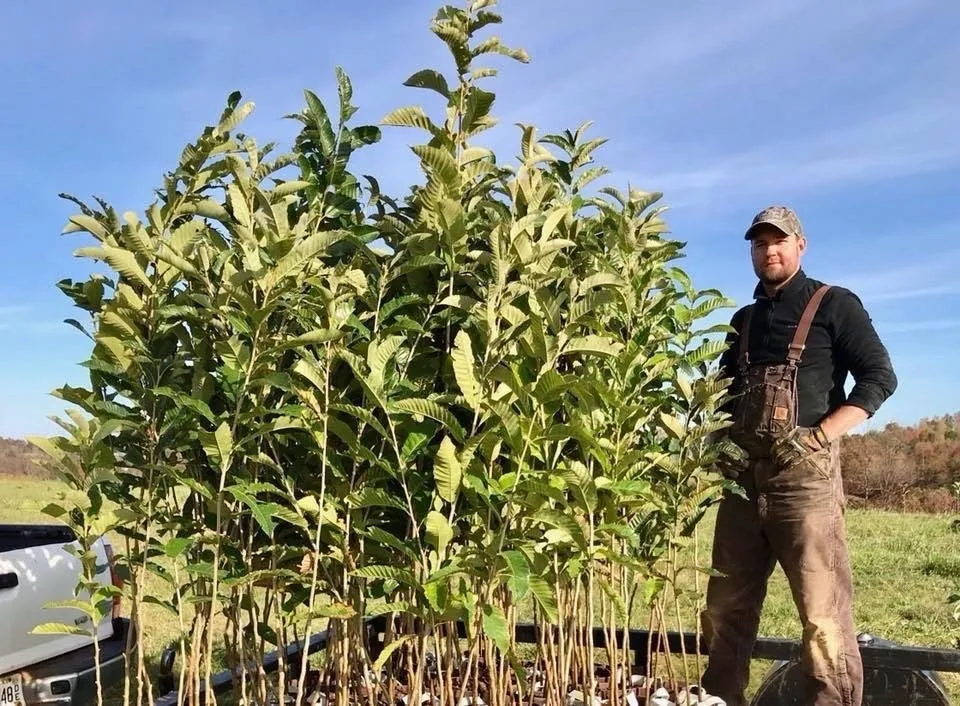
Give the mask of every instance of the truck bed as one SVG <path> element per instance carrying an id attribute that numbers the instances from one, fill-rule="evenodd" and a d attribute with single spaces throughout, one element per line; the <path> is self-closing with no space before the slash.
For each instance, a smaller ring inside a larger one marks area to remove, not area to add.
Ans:
<path id="1" fill-rule="evenodd" d="M 26 668 L 19 672 L 23 679 L 23 696 L 27 705 L 40 704 L 90 704 L 96 702 L 96 676 L 94 648 L 92 644 Z M 132 648 L 136 643 L 136 635 L 127 619 L 119 618 L 113 621 L 114 636 L 100 640 L 100 676 L 104 689 L 122 680 L 125 669 L 125 654 L 129 644 Z"/>

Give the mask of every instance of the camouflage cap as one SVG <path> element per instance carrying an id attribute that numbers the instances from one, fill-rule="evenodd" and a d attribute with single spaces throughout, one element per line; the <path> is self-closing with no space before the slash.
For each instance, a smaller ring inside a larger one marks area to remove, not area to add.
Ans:
<path id="1" fill-rule="evenodd" d="M 780 205 L 772 205 L 759 212 L 754 218 L 749 229 L 745 232 L 745 239 L 750 240 L 754 235 L 756 230 L 761 226 L 767 225 L 775 227 L 787 235 L 804 236 L 803 230 L 796 212 L 788 207 Z"/>

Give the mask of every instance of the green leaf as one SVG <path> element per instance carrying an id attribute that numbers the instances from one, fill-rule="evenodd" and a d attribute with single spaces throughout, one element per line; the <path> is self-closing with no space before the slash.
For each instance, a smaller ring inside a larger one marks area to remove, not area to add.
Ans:
<path id="1" fill-rule="evenodd" d="M 327 329 L 315 329 L 304 334 L 283 340 L 276 350 L 284 349 L 297 348 L 308 345 L 315 345 L 322 344 L 338 340 L 344 335 L 342 331 Z"/>
<path id="2" fill-rule="evenodd" d="M 441 300 L 439 304 L 441 306 L 450 306 L 458 308 L 468 312 L 472 311 L 479 303 L 476 299 L 463 295 L 450 295 Z"/>
<path id="3" fill-rule="evenodd" d="M 599 272 L 585 278 L 580 284 L 579 289 L 581 294 L 585 293 L 589 290 L 596 287 L 604 287 L 608 286 L 621 287 L 624 285 L 623 279 L 614 273 Z"/>
<path id="4" fill-rule="evenodd" d="M 612 357 L 618 354 L 622 348 L 622 344 L 610 338 L 597 335 L 589 335 L 571 339 L 563 349 L 563 354 L 584 353 L 589 353 Z"/>
<path id="5" fill-rule="evenodd" d="M 431 545 L 435 547 L 440 557 L 444 556 L 447 547 L 453 536 L 453 529 L 445 516 L 437 511 L 431 511 L 427 516 L 425 525 L 426 527 L 427 538 Z"/>
<path id="6" fill-rule="evenodd" d="M 180 206 L 178 215 L 194 213 L 205 218 L 210 218 L 222 222 L 228 222 L 231 218 L 229 212 L 222 206 L 224 205 L 213 199 L 207 198 L 194 201 L 190 201 L 186 202 Z"/>
<path id="7" fill-rule="evenodd" d="M 381 122 L 386 125 L 391 126 L 417 128 L 422 129 L 432 134 L 436 134 L 438 129 L 420 106 L 406 106 L 397 109 L 382 118 Z"/>
<path id="8" fill-rule="evenodd" d="M 279 505 L 271 502 L 265 503 L 259 500 L 248 484 L 239 484 L 226 487 L 236 500 L 241 502 L 248 507 L 257 523 L 266 534 L 272 537 L 276 524 L 272 517 Z"/>
<path id="9" fill-rule="evenodd" d="M 505 654 L 509 653 L 510 649 L 510 636 L 506 619 L 501 608 L 498 606 L 484 605 L 483 612 L 482 626 L 484 634 L 491 639 L 500 651 Z"/>
<path id="10" fill-rule="evenodd" d="M 665 412 L 660 412 L 660 419 L 662 424 L 675 439 L 682 439 L 685 435 L 685 430 L 683 422 L 675 417 Z"/>
<path id="11" fill-rule="evenodd" d="M 530 567 L 526 558 L 523 553 L 517 550 L 509 550 L 501 553 L 501 555 L 506 561 L 509 572 L 507 584 L 516 601 L 520 601 L 524 599 L 530 587 Z"/>
<path id="12" fill-rule="evenodd" d="M 109 235 L 107 231 L 104 227 L 97 219 L 92 216 L 83 214 L 77 214 L 70 217 L 67 225 L 62 229 L 62 234 L 67 234 L 77 232 L 87 232 L 97 238 L 101 242 L 108 239 Z"/>
<path id="13" fill-rule="evenodd" d="M 125 246 L 137 255 L 150 259 L 152 258 L 155 248 L 149 236 L 146 232 L 139 220 L 133 212 L 128 211 L 123 214 L 124 219 L 126 222 L 126 227 L 122 228 L 121 237 Z"/>
<path id="14" fill-rule="evenodd" d="M 314 261 L 334 244 L 347 237 L 349 233 L 344 230 L 335 230 L 333 231 L 323 231 L 312 234 L 297 244 L 287 255 L 283 256 L 267 274 L 264 280 L 264 289 L 270 291 L 284 278 L 298 275 L 307 265 Z"/>
<path id="15" fill-rule="evenodd" d="M 53 610 L 60 609 L 66 609 L 75 610 L 85 615 L 90 615 L 93 607 L 90 602 L 78 599 L 66 599 L 64 600 L 52 601 L 44 603 L 44 608 Z"/>
<path id="16" fill-rule="evenodd" d="M 341 124 L 346 123 L 357 110 L 350 104 L 353 96 L 353 88 L 349 77 L 340 65 L 335 68 L 338 90 L 338 97 L 340 104 L 340 118 Z"/>
<path id="17" fill-rule="evenodd" d="M 447 428 L 457 441 L 462 443 L 466 437 L 466 432 L 450 411 L 434 401 L 422 398 L 410 398 L 396 401 L 392 403 L 393 410 L 399 410 L 412 414 L 431 418 L 443 424 Z"/>
<path id="18" fill-rule="evenodd" d="M 696 349 L 687 354 L 684 358 L 684 362 L 690 366 L 695 366 L 702 362 L 711 361 L 719 357 L 725 351 L 728 346 L 724 340 L 708 340 Z"/>
<path id="19" fill-rule="evenodd" d="M 597 526 L 597 532 L 611 534 L 625 540 L 631 545 L 636 546 L 639 544 L 637 532 L 627 525 L 623 523 L 607 523 Z"/>
<path id="20" fill-rule="evenodd" d="M 164 553 L 171 558 L 176 558 L 182 555 L 196 541 L 194 537 L 175 537 L 164 543 Z"/>
<path id="21" fill-rule="evenodd" d="M 542 240 L 545 241 L 549 239 L 560 223 L 570 212 L 569 206 L 561 206 L 553 210 L 546 218 L 542 226 L 541 233 Z"/>
<path id="22" fill-rule="evenodd" d="M 238 185 L 234 182 L 229 184 L 227 188 L 230 205 L 232 209 L 234 217 L 238 223 L 248 229 L 252 227 L 252 217 L 248 206 L 246 197 L 243 193 Z"/>
<path id="23" fill-rule="evenodd" d="M 413 639 L 416 635 L 404 634 L 391 640 L 384 648 L 375 661 L 372 666 L 372 672 L 375 674 L 379 673 L 393 654 L 395 652 L 406 643 Z"/>
<path id="24" fill-rule="evenodd" d="M 103 258 L 117 271 L 130 281 L 138 283 L 149 290 L 152 284 L 146 273 L 137 261 L 135 254 L 128 250 L 104 244 L 101 248 L 103 254 Z"/>
<path id="25" fill-rule="evenodd" d="M 455 502 L 462 480 L 462 469 L 456 454 L 455 446 L 448 436 L 444 436 L 434 460 L 434 479 L 438 495 L 445 501 L 449 503 Z"/>
<path id="26" fill-rule="evenodd" d="M 280 183 L 272 189 L 270 193 L 274 201 L 280 199 L 289 195 L 297 193 L 311 186 L 311 182 L 302 180 L 294 180 Z"/>
<path id="27" fill-rule="evenodd" d="M 306 123 L 315 130 L 325 157 L 333 157 L 333 149 L 335 145 L 336 137 L 326 109 L 322 102 L 313 92 L 305 89 L 304 94 L 307 105 L 305 115 L 307 119 Z"/>
<path id="28" fill-rule="evenodd" d="M 524 49 L 512 49 L 503 44 L 499 37 L 490 37 L 478 43 L 471 51 L 471 56 L 476 57 L 490 53 L 498 54 L 512 58 L 523 63 L 527 63 L 531 60 L 528 54 Z"/>
<path id="29" fill-rule="evenodd" d="M 353 575 L 361 578 L 386 580 L 390 579 L 406 585 L 415 586 L 416 582 L 412 574 L 407 570 L 396 566 L 380 565 L 371 565 L 356 569 L 352 573 Z"/>
<path id="30" fill-rule="evenodd" d="M 366 528 L 366 534 L 369 538 L 386 546 L 401 552 L 405 555 L 412 559 L 416 559 L 416 554 L 411 546 L 409 546 L 403 540 L 379 527 L 374 526 Z M 399 503 L 401 509 L 403 509 L 403 504 Z"/>
<path id="31" fill-rule="evenodd" d="M 231 110 L 226 111 L 224 116 L 220 121 L 216 128 L 214 134 L 218 136 L 222 135 L 231 131 L 241 123 L 253 110 L 256 105 L 252 102 L 247 102 L 242 105 Z"/>
<path id="32" fill-rule="evenodd" d="M 449 100 L 450 96 L 449 88 L 445 77 L 437 71 L 432 69 L 423 69 L 410 76 L 404 83 L 405 86 L 433 90 L 444 98 Z"/>
<path id="33" fill-rule="evenodd" d="M 177 272 L 185 274 L 197 279 L 202 277 L 198 269 L 189 261 L 178 253 L 174 252 L 169 244 L 163 243 L 156 253 L 156 258 L 161 262 L 167 265 L 167 268 L 158 268 L 159 274 L 166 279 L 169 275 L 170 268 Z"/>
<path id="34" fill-rule="evenodd" d="M 603 591 L 611 602 L 615 612 L 618 621 L 623 622 L 627 620 L 626 603 L 622 596 L 616 591 L 609 581 L 604 578 L 598 578 L 598 583 Z"/>
<path id="35" fill-rule="evenodd" d="M 529 579 L 529 583 L 531 591 L 537 604 L 543 612 L 547 621 L 555 624 L 558 620 L 558 611 L 553 590 L 550 584 L 543 577 L 532 575 Z"/>
<path id="36" fill-rule="evenodd" d="M 47 635 L 58 634 L 80 636 L 86 636 L 88 637 L 92 635 L 92 630 L 88 629 L 84 629 L 75 625 L 69 625 L 61 623 L 53 623 L 51 622 L 38 625 L 31 630 L 31 634 L 40 635 Z"/>
<path id="37" fill-rule="evenodd" d="M 457 335 L 455 339 L 454 347 L 451 353 L 453 368 L 458 385 L 468 404 L 474 411 L 479 411 L 481 404 L 481 387 L 474 370 L 474 356 L 470 336 L 462 329 Z"/>
<path id="38" fill-rule="evenodd" d="M 459 173 L 456 160 L 449 151 L 427 145 L 416 145 L 411 148 L 416 155 L 422 160 L 423 164 L 431 170 L 443 184 L 451 188 L 459 185 Z"/>
<path id="39" fill-rule="evenodd" d="M 643 588 L 643 604 L 648 607 L 652 606 L 657 597 L 659 596 L 665 587 L 665 583 L 663 579 L 658 577 L 649 577 L 644 581 Z"/>
<path id="40" fill-rule="evenodd" d="M 216 431 L 212 434 L 205 432 L 200 433 L 203 447 L 209 460 L 220 473 L 225 473 L 230 464 L 233 447 L 232 433 L 228 424 L 225 420 L 218 427 Z"/>
<path id="41" fill-rule="evenodd" d="M 406 510 L 406 506 L 401 498 L 393 495 L 383 488 L 367 486 L 347 496 L 345 502 L 351 507 L 357 508 L 376 507 L 389 507 L 400 510 Z"/>
<path id="42" fill-rule="evenodd" d="M 118 364 L 123 371 L 128 370 L 133 361 L 132 355 L 119 338 L 112 336 L 102 336 L 98 334 L 97 343 L 108 351 L 113 360 Z"/>
<path id="43" fill-rule="evenodd" d="M 396 601 L 367 607 L 365 617 L 375 617 L 395 612 L 400 613 L 409 613 L 418 614 L 417 608 L 409 601 Z"/>
<path id="44" fill-rule="evenodd" d="M 404 340 L 404 336 L 391 336 L 381 340 L 371 341 L 368 348 L 368 364 L 370 368 L 368 383 L 372 388 L 378 392 L 382 390 L 387 370 L 388 363 L 393 359 Z"/>

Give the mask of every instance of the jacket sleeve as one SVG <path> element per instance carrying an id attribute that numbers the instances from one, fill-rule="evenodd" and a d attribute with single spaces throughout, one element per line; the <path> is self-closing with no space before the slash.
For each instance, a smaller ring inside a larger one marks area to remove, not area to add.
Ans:
<path id="1" fill-rule="evenodd" d="M 895 391 L 898 383 L 889 354 L 874 328 L 871 318 L 857 295 L 847 289 L 837 288 L 834 314 L 832 318 L 834 343 L 838 360 L 853 375 L 854 385 L 845 403 L 864 409 L 872 417 L 880 407 Z"/>

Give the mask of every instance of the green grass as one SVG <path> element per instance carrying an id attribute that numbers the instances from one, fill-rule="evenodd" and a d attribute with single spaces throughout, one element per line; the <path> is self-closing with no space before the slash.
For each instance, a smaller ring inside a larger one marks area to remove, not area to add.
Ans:
<path id="1" fill-rule="evenodd" d="M 873 510 L 849 510 L 847 524 L 855 580 L 855 616 L 858 630 L 905 645 L 952 647 L 960 635 L 960 626 L 952 620 L 946 598 L 960 580 L 960 534 L 951 530 L 952 516 L 915 515 Z M 8 478 L 2 479 L 3 491 L 0 495 L 0 518 L 7 523 L 48 521 L 39 510 L 56 495 L 56 485 L 48 481 Z M 761 622 L 760 635 L 797 639 L 800 634 L 800 627 L 785 578 L 778 567 L 772 579 Z M 142 640 L 152 663 L 177 632 L 178 627 L 168 614 L 152 606 L 146 606 L 147 614 Z M 700 557 L 709 557 L 713 520 L 712 513 L 700 527 Z M 960 675 L 947 674 L 942 677 L 952 698 L 960 704 Z M 757 687 L 770 664 L 756 660 L 751 671 L 753 688 Z"/>

